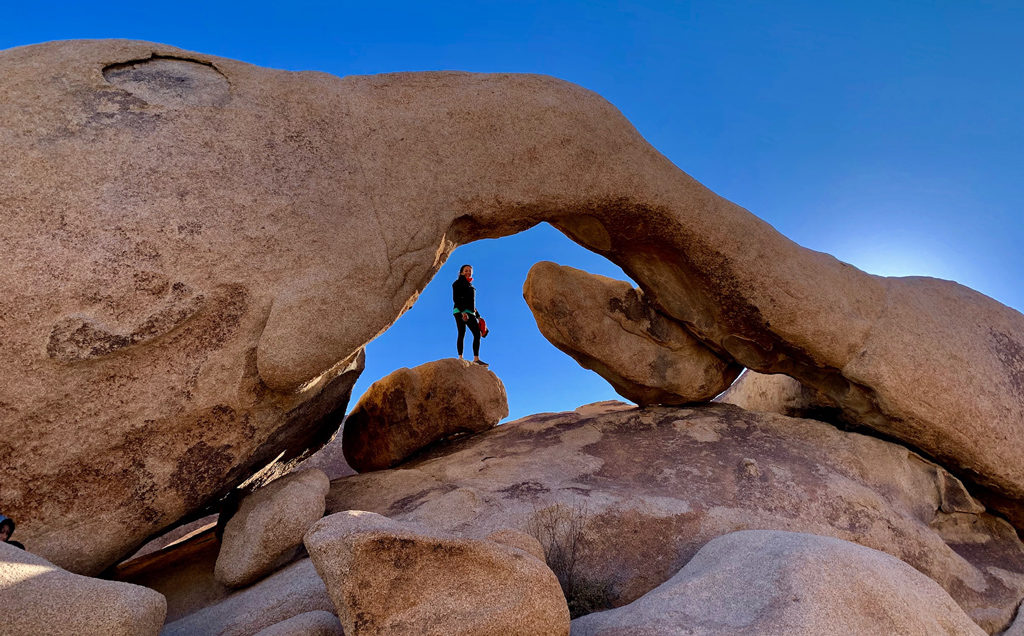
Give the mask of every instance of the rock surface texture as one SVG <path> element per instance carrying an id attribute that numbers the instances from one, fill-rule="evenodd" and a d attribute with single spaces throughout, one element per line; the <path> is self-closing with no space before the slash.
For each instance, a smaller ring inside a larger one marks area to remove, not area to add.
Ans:
<path id="1" fill-rule="evenodd" d="M 342 448 L 347 462 L 356 471 L 363 472 L 393 467 L 435 441 L 458 434 L 477 432 L 491 428 L 509 413 L 504 386 L 495 374 L 484 366 L 453 358 L 449 358 L 395 371 L 370 386 L 346 418 L 342 436 Z"/>
<path id="2" fill-rule="evenodd" d="M 0 185 L 0 242 L 7 248 L 0 266 L 0 357 L 6 364 L 1 387 L 5 513 L 24 520 L 20 535 L 57 564 L 81 572 L 97 572 L 178 519 L 196 512 L 284 451 L 285 460 L 323 442 L 337 425 L 355 375 L 359 350 L 406 309 L 457 245 L 502 236 L 548 221 L 571 238 L 620 265 L 652 302 L 720 355 L 760 372 L 785 373 L 833 398 L 847 417 L 901 439 L 998 494 L 1000 505 L 1020 508 L 1024 486 L 1024 315 L 955 283 L 925 278 L 880 278 L 797 245 L 745 210 L 713 194 L 652 148 L 614 107 L 592 92 L 548 76 L 433 72 L 345 77 L 271 70 L 157 44 L 131 41 L 63 41 L 0 52 L 0 150 L 6 161 Z"/>
<path id="3" fill-rule="evenodd" d="M 1024 636 L 1024 605 L 1022 605 L 1018 612 L 1016 620 L 1013 623 L 1001 636 Z"/>
<path id="4" fill-rule="evenodd" d="M 33 554 L 4 543 L 0 544 L 0 636 L 46 635 L 51 636 L 80 636 L 84 634 L 102 634 L 106 636 L 154 636 L 160 632 L 166 613 L 166 602 L 161 594 L 149 589 L 126 583 L 101 580 L 70 573 Z"/>
<path id="5" fill-rule="evenodd" d="M 214 578 L 214 567 L 221 544 L 216 536 L 215 529 L 211 527 L 185 540 L 153 553 L 134 558 L 120 564 L 109 573 L 112 579 L 142 586 L 156 591 L 163 595 L 167 603 L 167 615 L 165 621 L 170 623 L 226 598 L 233 592 Z"/>
<path id="6" fill-rule="evenodd" d="M 543 547 L 537 538 L 524 532 L 512 529 L 504 529 L 489 534 L 486 538 L 491 541 L 507 545 L 519 549 L 532 555 L 544 563 L 545 556 Z"/>
<path id="7" fill-rule="evenodd" d="M 439 636 L 485 636 L 495 634 L 531 636 L 569 635 L 569 612 L 557 578 L 546 565 L 528 552 L 491 541 L 466 539 L 396 522 L 371 512 L 349 511 L 331 515 L 316 523 L 306 536 L 306 545 L 336 607 L 345 632 L 348 636 L 421 634 Z"/>
<path id="8" fill-rule="evenodd" d="M 281 565 L 281 561 L 302 545 L 304 534 L 312 524 L 323 516 L 325 509 L 325 498 L 330 486 L 327 475 L 320 470 L 310 469 L 282 477 L 248 495 L 225 526 L 220 550 L 215 567 L 215 579 L 230 587 L 242 587 L 255 582 Z"/>
<path id="9" fill-rule="evenodd" d="M 1006 628 L 1024 594 L 1024 545 L 1008 522 L 983 511 L 963 485 L 941 468 L 894 443 L 842 430 L 821 422 L 746 411 L 722 403 L 693 408 L 653 407 L 639 409 L 618 403 L 599 403 L 568 413 L 535 415 L 440 447 L 398 469 L 361 474 L 334 481 L 328 499 L 328 513 L 354 509 L 370 510 L 399 520 L 481 537 L 505 528 L 517 528 L 539 537 L 547 552 L 573 547 L 578 551 L 574 574 L 582 594 L 607 587 L 611 607 L 631 602 L 670 578 L 710 539 L 738 530 L 773 529 L 837 537 L 892 554 L 938 582 L 977 623 L 992 634 Z M 571 606 L 578 607 L 577 592 L 567 592 Z"/>
<path id="10" fill-rule="evenodd" d="M 237 592 L 222 601 L 167 624 L 160 636 L 194 636 L 198 634 L 208 634 L 220 636 L 249 636 L 261 630 L 301 614 L 317 611 L 333 612 L 334 608 L 323 583 L 309 559 L 303 559 L 284 568 L 253 585 Z"/>
<path id="11" fill-rule="evenodd" d="M 818 636 L 825 634 L 899 634 L 905 636 L 984 636 L 985 632 L 972 622 L 941 587 L 909 565 L 885 553 L 834 538 L 798 533 L 767 531 L 746 531 L 722 536 L 706 544 L 678 574 L 642 598 L 622 608 L 593 614 L 572 621 L 572 636 L 661 636 L 666 634 L 758 636 L 767 635 Z"/>
<path id="12" fill-rule="evenodd" d="M 301 614 L 266 628 L 258 632 L 255 636 L 343 636 L 343 631 L 339 619 L 328 611 L 315 611 Z"/>
<path id="13" fill-rule="evenodd" d="M 544 261 L 532 266 L 524 284 L 523 294 L 543 335 L 558 348 L 572 357 L 584 367 L 596 372 L 608 381 L 620 395 L 641 405 L 697 403 L 709 400 L 725 390 L 741 371 L 741 367 L 720 357 L 698 340 L 678 322 L 662 315 L 643 293 L 625 282 Z"/>
<path id="14" fill-rule="evenodd" d="M 770 412 L 795 417 L 803 417 L 825 421 L 832 421 L 840 417 L 840 412 L 834 403 L 821 393 L 802 384 L 790 376 L 779 374 L 763 374 L 747 370 L 715 401 L 735 405 L 746 410 Z"/>

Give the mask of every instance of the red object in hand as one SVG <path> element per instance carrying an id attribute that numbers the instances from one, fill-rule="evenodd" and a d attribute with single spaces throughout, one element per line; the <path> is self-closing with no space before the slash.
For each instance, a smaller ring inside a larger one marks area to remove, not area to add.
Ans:
<path id="1" fill-rule="evenodd" d="M 479 318 L 478 321 L 481 336 L 486 337 L 488 333 L 488 329 L 486 323 L 486 322 L 483 318 Z"/>

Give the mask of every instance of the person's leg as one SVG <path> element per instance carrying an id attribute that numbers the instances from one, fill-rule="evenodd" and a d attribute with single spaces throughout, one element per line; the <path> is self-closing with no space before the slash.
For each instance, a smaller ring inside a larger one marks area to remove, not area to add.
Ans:
<path id="1" fill-rule="evenodd" d="M 475 317 L 471 317 L 466 324 L 467 324 L 473 335 L 473 346 L 474 360 L 479 362 L 479 353 L 481 337 L 479 325 Z"/>
<path id="2" fill-rule="evenodd" d="M 462 319 L 461 314 L 455 314 L 454 317 L 457 327 L 458 332 L 457 341 L 457 346 L 458 358 L 462 360 L 463 356 L 464 345 L 463 343 L 465 334 L 466 324 Z"/>

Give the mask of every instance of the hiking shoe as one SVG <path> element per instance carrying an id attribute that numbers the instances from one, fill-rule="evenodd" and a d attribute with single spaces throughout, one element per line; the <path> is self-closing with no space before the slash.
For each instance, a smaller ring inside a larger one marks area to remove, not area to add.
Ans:
<path id="1" fill-rule="evenodd" d="M 484 366 L 489 366 L 488 363 L 485 362 L 481 360 L 475 360 L 474 363 L 477 364 Z"/>

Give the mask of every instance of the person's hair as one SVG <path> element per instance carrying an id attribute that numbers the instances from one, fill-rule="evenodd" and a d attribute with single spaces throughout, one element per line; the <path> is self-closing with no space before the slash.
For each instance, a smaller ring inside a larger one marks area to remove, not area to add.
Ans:
<path id="1" fill-rule="evenodd" d="M 0 530 L 4 527 L 9 527 L 9 533 L 12 534 L 15 526 L 14 521 L 8 518 L 0 522 Z"/>
<path id="2" fill-rule="evenodd" d="M 465 264 L 461 266 L 459 270 L 459 274 L 461 275 L 465 268 L 470 267 L 471 269 L 472 265 L 468 264 Z"/>

